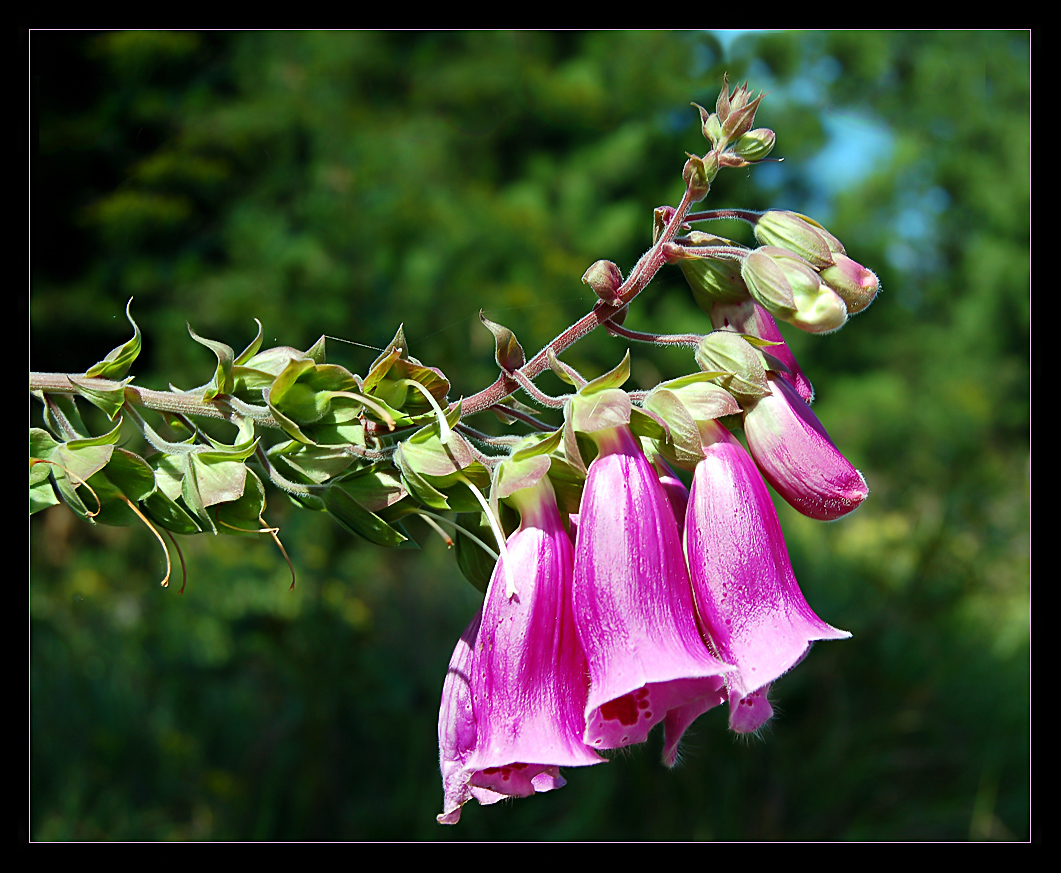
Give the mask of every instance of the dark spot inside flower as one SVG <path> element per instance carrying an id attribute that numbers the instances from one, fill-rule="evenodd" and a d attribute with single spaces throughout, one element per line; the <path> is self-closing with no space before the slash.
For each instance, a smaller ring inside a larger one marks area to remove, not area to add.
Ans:
<path id="1" fill-rule="evenodd" d="M 633 694 L 628 694 L 604 704 L 600 708 L 601 716 L 608 720 L 616 720 L 625 725 L 631 725 L 636 723 L 638 719 L 637 706 Z"/>

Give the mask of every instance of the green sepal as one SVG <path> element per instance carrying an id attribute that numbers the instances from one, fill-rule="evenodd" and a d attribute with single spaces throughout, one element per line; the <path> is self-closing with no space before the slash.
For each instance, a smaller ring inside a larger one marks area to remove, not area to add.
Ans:
<path id="1" fill-rule="evenodd" d="M 439 402 L 444 401 L 450 389 L 450 383 L 439 370 L 425 366 L 415 359 L 409 356 L 402 326 L 399 326 L 394 338 L 373 364 L 364 378 L 362 390 L 396 409 L 403 409 L 408 405 L 411 409 L 409 414 L 415 414 L 430 405 L 420 392 L 409 388 L 406 380 L 418 382 Z"/>
<path id="2" fill-rule="evenodd" d="M 621 362 L 612 370 L 592 380 L 580 389 L 579 394 L 583 396 L 619 388 L 630 378 L 630 353 L 628 349 Z"/>
<path id="3" fill-rule="evenodd" d="M 335 392 L 356 392 L 360 387 L 352 374 L 344 368 L 337 365 L 319 365 L 307 358 L 300 360 L 292 360 L 274 381 L 269 394 L 269 407 L 301 425 L 316 423 L 328 412 Z"/>
<path id="4" fill-rule="evenodd" d="M 561 428 L 551 433 L 543 435 L 537 434 L 529 436 L 520 442 L 518 447 L 511 453 L 511 459 L 518 461 L 544 454 L 551 454 L 560 444 L 563 434 L 563 429 Z"/>
<path id="5" fill-rule="evenodd" d="M 161 489 L 157 489 L 143 500 L 143 510 L 148 518 L 158 525 L 176 534 L 187 535 L 201 533 L 203 529 L 189 513 L 175 500 L 168 496 Z"/>
<path id="6" fill-rule="evenodd" d="M 551 370 L 563 381 L 576 387 L 580 387 L 586 384 L 585 380 L 571 367 L 559 359 L 553 349 L 549 347 L 546 352 L 547 362 Z"/>
<path id="7" fill-rule="evenodd" d="M 631 408 L 630 429 L 635 435 L 654 440 L 666 440 L 669 434 L 668 425 L 665 420 L 656 414 L 653 410 L 640 408 L 632 404 Z"/>
<path id="8" fill-rule="evenodd" d="M 49 394 L 46 399 L 42 392 L 32 392 L 44 405 L 43 413 L 44 422 L 53 435 L 62 440 L 66 439 L 89 438 L 90 434 L 88 429 L 83 423 L 74 396 L 62 394 Z M 66 422 L 67 427 L 63 426 L 60 416 Z"/>
<path id="9" fill-rule="evenodd" d="M 323 484 L 346 473 L 355 463 L 355 457 L 335 447 L 307 445 L 298 441 L 293 440 L 273 447 L 268 451 L 269 460 L 280 469 L 282 475 L 301 484 Z"/>
<path id="10" fill-rule="evenodd" d="M 445 510 L 451 509 L 447 496 L 433 486 L 409 465 L 404 463 L 399 450 L 394 457 L 395 463 L 400 471 L 404 485 L 417 502 L 434 509 Z"/>
<path id="11" fill-rule="evenodd" d="M 393 547 L 399 547 L 408 537 L 374 513 L 363 506 L 346 490 L 342 486 L 336 485 L 323 492 L 322 496 L 326 509 L 342 527 L 378 545 Z"/>
<path id="12" fill-rule="evenodd" d="M 496 563 L 495 559 L 458 529 L 454 536 L 455 549 L 458 566 L 466 579 L 479 591 L 485 595 Z M 462 513 L 457 515 L 456 522 L 459 526 L 466 529 L 487 544 L 494 543 L 494 535 L 491 527 L 481 513 Z"/>
<path id="13" fill-rule="evenodd" d="M 693 417 L 676 392 L 665 388 L 656 388 L 645 398 L 645 407 L 654 411 L 666 421 L 669 427 L 669 440 L 660 443 L 661 451 L 669 461 L 676 463 L 683 468 L 690 469 L 704 457 L 698 428 Z"/>
<path id="14" fill-rule="evenodd" d="M 188 322 L 187 328 L 192 339 L 213 351 L 218 360 L 214 375 L 210 381 L 202 387 L 204 401 L 209 401 L 222 394 L 232 394 L 234 389 L 233 369 L 234 363 L 234 350 L 225 343 L 204 338 L 198 335 Z"/>
<path id="15" fill-rule="evenodd" d="M 233 367 L 233 395 L 245 400 L 256 402 L 261 400 L 263 389 L 270 388 L 276 378 L 292 361 L 313 360 L 309 356 L 297 349 L 285 346 L 271 348 L 255 354 L 242 363 L 236 363 Z"/>
<path id="16" fill-rule="evenodd" d="M 90 510 L 76 492 L 77 487 L 88 481 L 106 467 L 112 458 L 115 445 L 120 437 L 121 421 L 111 431 L 101 436 L 72 440 L 56 445 L 50 456 L 52 476 L 61 497 L 74 512 L 84 519 L 95 523 L 97 515 L 95 500 L 90 498 Z M 97 498 L 102 502 L 103 498 L 97 494 Z"/>
<path id="17" fill-rule="evenodd" d="M 399 476 L 388 463 L 376 469 L 346 477 L 341 480 L 342 487 L 362 506 L 372 512 L 380 512 L 386 510 L 400 502 L 408 494 Z"/>
<path id="18" fill-rule="evenodd" d="M 254 318 L 258 328 L 256 337 L 251 342 L 234 360 L 234 366 L 246 365 L 248 361 L 257 354 L 261 346 L 263 339 L 263 330 L 261 322 L 256 318 Z"/>
<path id="19" fill-rule="evenodd" d="M 60 502 L 51 483 L 51 465 L 48 461 L 59 444 L 43 429 L 31 428 L 30 433 L 30 515 Z"/>
<path id="20" fill-rule="evenodd" d="M 152 469 L 146 461 L 130 451 L 115 447 L 105 468 L 87 478 L 88 485 L 92 489 L 100 503 L 100 511 L 91 518 L 94 523 L 121 526 L 132 524 L 139 521 L 121 495 L 136 505 L 154 491 L 155 481 Z"/>
<path id="21" fill-rule="evenodd" d="M 243 495 L 248 471 L 245 462 L 256 449 L 259 440 L 255 439 L 249 442 L 219 450 L 206 450 L 185 456 L 186 468 L 194 477 L 197 494 L 204 508 L 223 503 L 239 500 Z"/>
<path id="22" fill-rule="evenodd" d="M 79 395 L 106 413 L 110 419 L 114 420 L 125 401 L 124 388 L 132 381 L 132 377 L 127 377 L 111 388 L 103 389 L 83 383 L 73 376 L 68 376 L 69 381 L 77 387 Z"/>
<path id="23" fill-rule="evenodd" d="M 322 335 L 310 348 L 306 350 L 305 355 L 318 364 L 322 364 L 326 363 L 326 336 Z"/>
<path id="24" fill-rule="evenodd" d="M 466 441 L 458 434 L 452 433 L 449 441 L 444 447 L 438 434 L 438 421 L 422 429 L 400 445 L 394 455 L 394 462 L 401 472 L 409 490 L 418 501 L 437 509 L 451 509 L 457 511 L 473 511 L 480 506 L 462 479 L 467 478 L 483 492 L 490 488 L 490 473 L 484 465 L 476 459 Z M 447 416 L 447 420 L 456 412 L 459 421 L 459 410 L 455 408 Z"/>
<path id="25" fill-rule="evenodd" d="M 586 395 L 580 394 L 572 398 L 569 403 L 570 415 L 569 424 L 575 431 L 587 434 L 630 424 L 632 405 L 628 394 L 617 388 L 606 388 Z"/>
<path id="26" fill-rule="evenodd" d="M 508 372 L 518 369 L 526 363 L 525 353 L 522 347 L 511 330 L 486 318 L 484 311 L 480 310 L 479 316 L 482 323 L 493 335 L 495 342 L 495 361 L 503 371 Z"/>
<path id="27" fill-rule="evenodd" d="M 492 493 L 499 499 L 507 498 L 517 491 L 532 487 L 550 472 L 551 461 L 547 455 L 540 454 L 520 459 L 508 458 L 500 463 L 497 470 L 497 476 Z"/>
<path id="28" fill-rule="evenodd" d="M 579 510 L 586 477 L 585 469 L 580 470 L 566 460 L 554 455 L 551 460 L 549 478 L 555 492 L 558 506 L 562 515 L 577 514 Z"/>
<path id="29" fill-rule="evenodd" d="M 104 359 L 98 362 L 86 371 L 85 376 L 90 377 L 119 380 L 124 377 L 141 350 L 141 334 L 139 328 L 132 317 L 130 309 L 133 298 L 130 298 L 125 309 L 127 319 L 133 328 L 134 334 L 132 338 L 124 344 L 111 350 Z"/>
<path id="30" fill-rule="evenodd" d="M 261 517 L 265 507 L 265 494 L 264 487 L 254 471 L 247 469 L 243 491 L 239 498 L 221 503 L 217 507 L 215 516 L 218 526 L 218 533 L 232 535 L 260 535 L 261 527 Z"/>

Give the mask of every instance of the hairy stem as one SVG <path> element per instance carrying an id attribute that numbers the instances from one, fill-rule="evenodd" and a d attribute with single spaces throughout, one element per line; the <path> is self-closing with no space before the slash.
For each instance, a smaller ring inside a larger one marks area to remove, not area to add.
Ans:
<path id="1" fill-rule="evenodd" d="M 687 188 L 679 205 L 671 216 L 665 228 L 651 248 L 641 257 L 616 293 L 616 304 L 597 303 L 589 313 L 550 342 L 518 371 L 530 380 L 541 374 L 547 367 L 547 355 L 549 350 L 559 354 L 603 324 L 634 299 L 648 284 L 665 262 L 664 246 L 674 240 L 694 199 Z M 462 416 L 474 414 L 496 404 L 516 391 L 520 386 L 515 379 L 502 374 L 491 386 L 466 399 L 462 405 Z"/>

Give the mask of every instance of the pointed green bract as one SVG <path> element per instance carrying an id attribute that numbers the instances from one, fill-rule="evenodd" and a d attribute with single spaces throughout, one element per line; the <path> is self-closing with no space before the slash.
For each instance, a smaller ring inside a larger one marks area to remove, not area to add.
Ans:
<path id="1" fill-rule="evenodd" d="M 201 337 L 193 329 L 189 323 L 186 327 L 192 339 L 213 351 L 218 360 L 214 375 L 210 381 L 202 387 L 204 400 L 211 400 L 222 394 L 231 394 L 234 388 L 233 369 L 235 358 L 233 349 L 224 343 Z"/>
<path id="2" fill-rule="evenodd" d="M 141 334 L 138 326 L 131 315 L 131 309 L 132 297 L 126 305 L 126 317 L 133 328 L 134 334 L 132 338 L 124 344 L 111 350 L 104 358 L 86 371 L 85 376 L 116 380 L 122 379 L 126 374 L 141 350 Z"/>

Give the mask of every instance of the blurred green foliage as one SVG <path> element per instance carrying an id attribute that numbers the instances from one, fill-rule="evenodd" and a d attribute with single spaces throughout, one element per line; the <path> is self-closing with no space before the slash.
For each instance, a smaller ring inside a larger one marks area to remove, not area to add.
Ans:
<path id="1" fill-rule="evenodd" d="M 414 356 L 445 371 L 459 396 L 493 381 L 493 342 L 477 311 L 512 328 L 530 353 L 590 308 L 594 296 L 578 279 L 598 257 L 628 268 L 651 241 L 652 208 L 679 199 L 684 152 L 705 150 L 692 101 L 712 105 L 724 73 L 768 92 L 757 122 L 777 130 L 779 163 L 722 173 L 705 206 L 779 207 L 812 213 L 882 278 L 881 298 L 836 336 L 786 335 L 817 390 L 816 412 L 871 485 L 871 497 L 855 516 L 824 526 L 779 507 L 798 578 L 816 612 L 855 638 L 819 647 L 774 689 L 780 713 L 762 741 L 735 742 L 718 710 L 698 722 L 675 773 L 658 765 L 658 740 L 592 772 L 572 771 L 562 792 L 484 809 L 470 805 L 457 828 L 441 828 L 434 721 L 448 656 L 478 601 L 439 539 L 417 528 L 423 551 L 380 550 L 275 497 L 267 511 L 296 562 L 297 587 L 270 541 L 185 538 L 188 590 L 158 589 L 164 560 L 147 530 L 88 527 L 58 506 L 31 521 L 31 837 L 38 840 L 405 839 L 903 840 L 1026 839 L 1029 833 L 1029 35 L 1025 32 L 846 32 L 794 33 L 40 33 L 31 35 L 33 96 L 31 362 L 33 369 L 80 372 L 127 338 L 126 298 L 145 334 L 136 380 L 147 387 L 202 385 L 213 371 L 213 356 L 188 338 L 185 325 L 241 348 L 262 319 L 267 341 L 307 348 L 322 333 L 383 347 L 402 321 Z M 629 327 L 707 331 L 677 269 L 666 268 L 633 307 Z M 689 370 L 686 352 L 639 348 L 633 378 L 642 388 Z M 566 356 L 588 374 L 611 368 L 626 346 L 596 333 Z M 330 342 L 329 357 L 362 374 L 377 352 Z"/>

